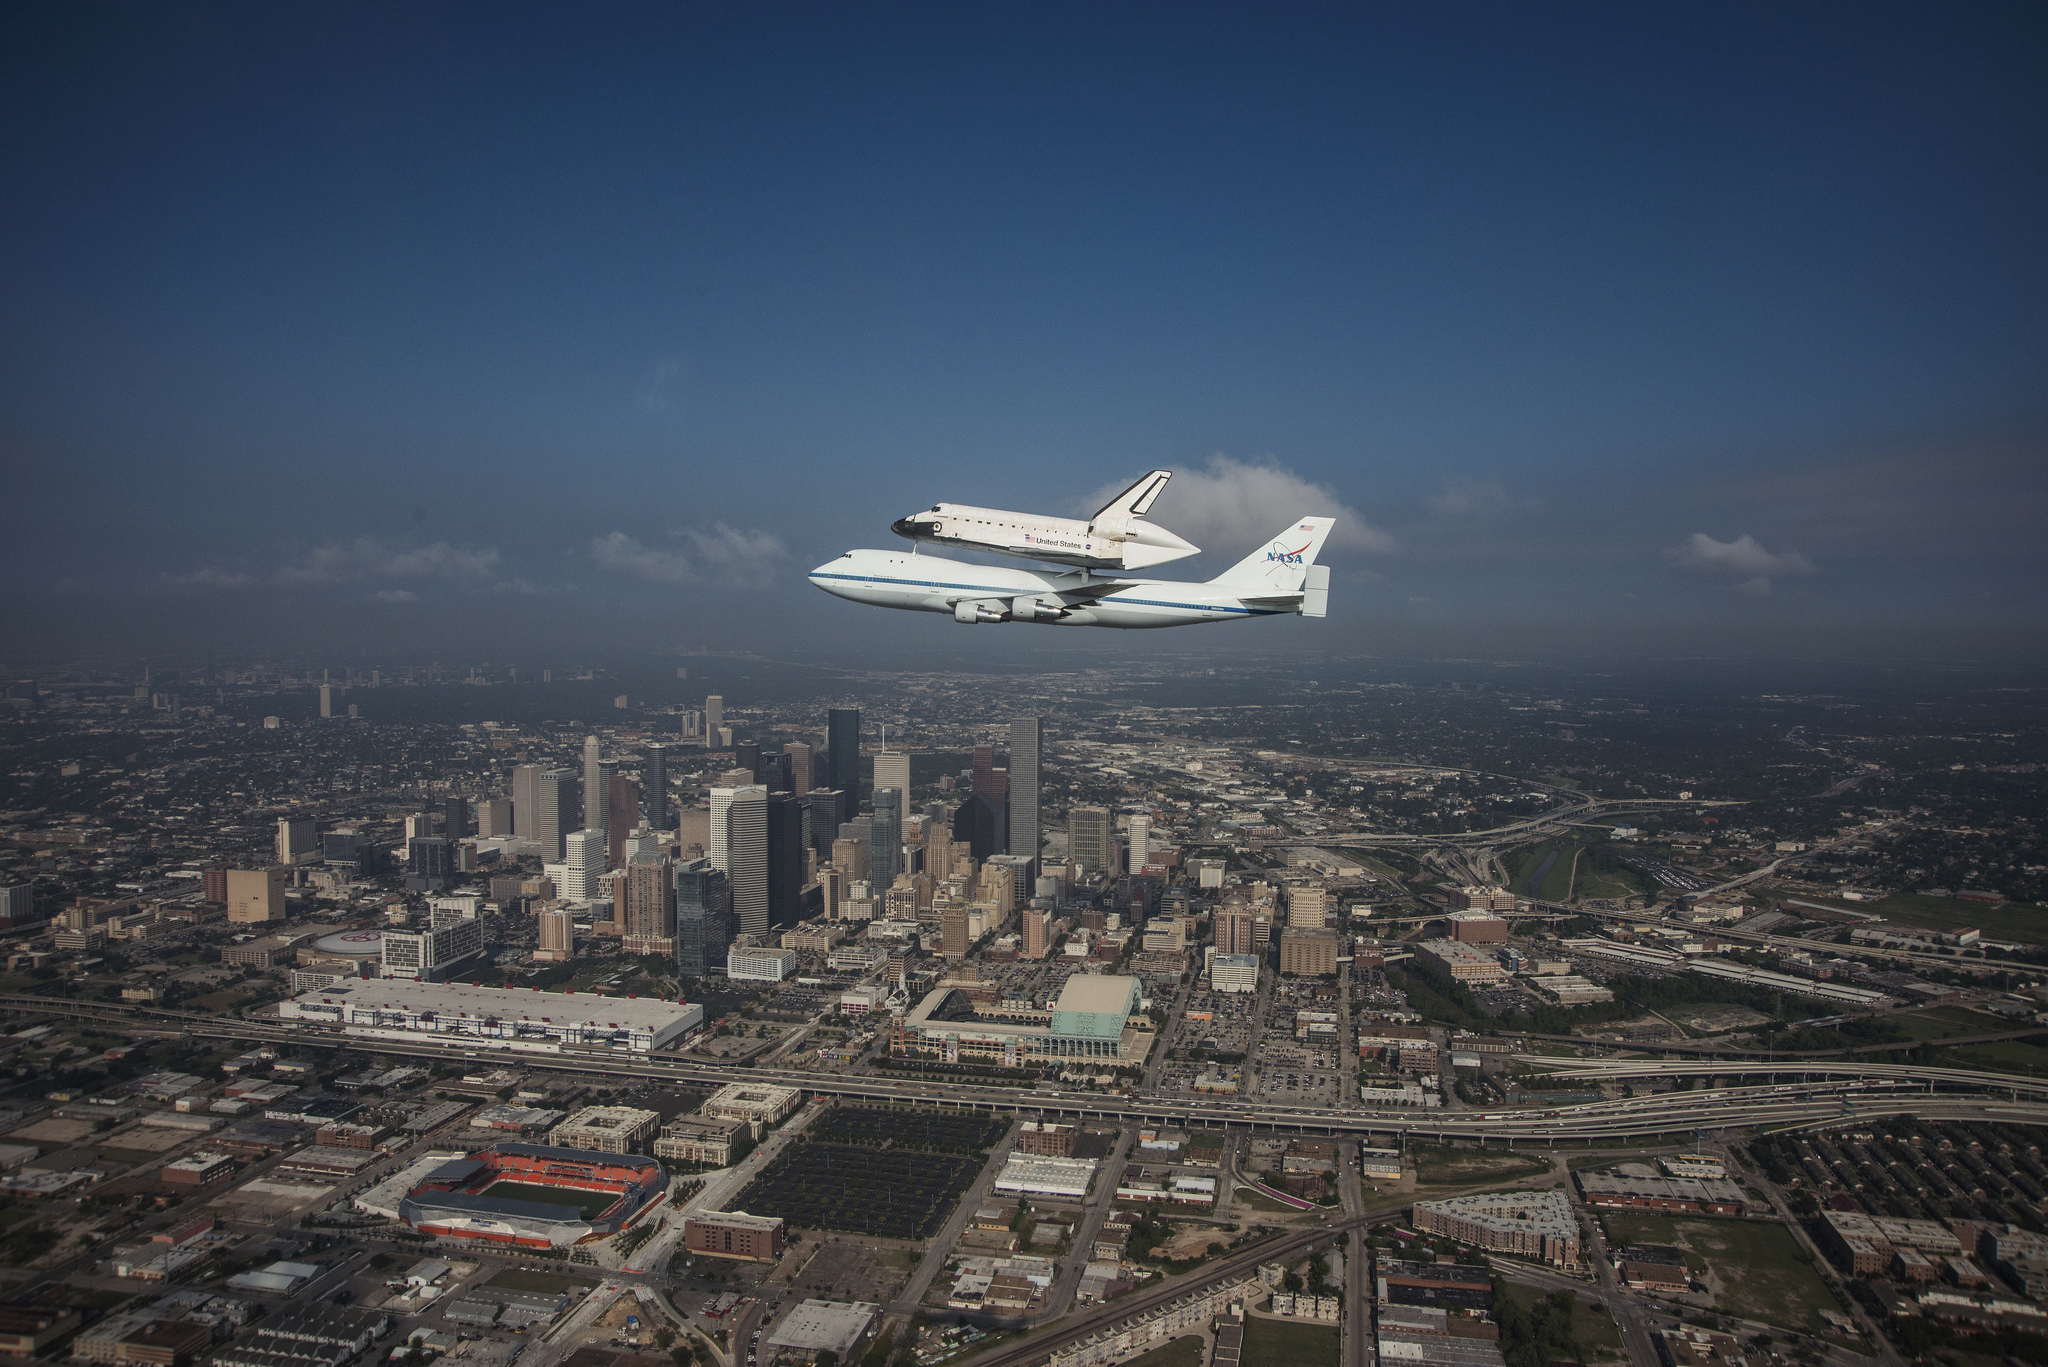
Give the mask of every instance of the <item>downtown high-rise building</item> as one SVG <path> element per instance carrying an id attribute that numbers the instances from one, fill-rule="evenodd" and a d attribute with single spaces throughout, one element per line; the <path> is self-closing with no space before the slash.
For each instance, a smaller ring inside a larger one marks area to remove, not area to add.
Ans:
<path id="1" fill-rule="evenodd" d="M 954 810 L 951 829 L 952 839 L 965 847 L 970 857 L 978 861 L 1006 852 L 1007 814 L 1003 803 L 985 793 L 970 793 Z"/>
<path id="2" fill-rule="evenodd" d="M 477 833 L 480 837 L 492 838 L 515 835 L 512 802 L 509 798 L 486 798 L 476 803 Z"/>
<path id="3" fill-rule="evenodd" d="M 1080 805 L 1070 809 L 1068 819 L 1070 859 L 1085 872 L 1091 874 L 1116 873 L 1116 859 L 1113 817 L 1107 808 Z"/>
<path id="4" fill-rule="evenodd" d="M 512 815 L 516 836 L 536 847 L 543 860 L 560 861 L 564 854 L 566 833 L 576 828 L 577 807 L 575 774 L 572 770 L 523 765 L 513 771 Z"/>
<path id="5" fill-rule="evenodd" d="M 817 786 L 813 750 L 809 744 L 801 742 L 790 742 L 784 747 L 789 759 L 791 784 L 789 791 L 801 798 Z"/>
<path id="6" fill-rule="evenodd" d="M 1021 958 L 1028 960 L 1040 960 L 1045 959 L 1050 947 L 1053 911 L 1042 908 L 1027 908 L 1022 915 L 1022 941 Z"/>
<path id="7" fill-rule="evenodd" d="M 1257 915 L 1247 904 L 1227 904 L 1215 913 L 1213 937 L 1216 950 L 1220 954 L 1243 955 L 1255 954 Z"/>
<path id="8" fill-rule="evenodd" d="M 900 790 L 877 786 L 873 793 L 870 832 L 870 878 L 879 893 L 892 885 L 901 867 L 902 794 Z"/>
<path id="9" fill-rule="evenodd" d="M 1030 858 L 1034 874 L 1039 866 L 1043 835 L 1040 810 L 1040 794 L 1043 738 L 1043 720 L 1037 716 L 1014 719 L 1010 725 L 1007 807 L 1008 811 L 1007 853 Z"/>
<path id="10" fill-rule="evenodd" d="M 833 786 L 850 796 L 847 820 L 858 809 L 862 795 L 860 764 L 860 744 L 861 714 L 859 709 L 829 709 L 827 748 Z"/>
<path id="11" fill-rule="evenodd" d="M 904 751 L 892 751 L 884 749 L 877 752 L 873 762 L 873 785 L 875 790 L 892 789 L 899 793 L 901 802 L 907 805 L 910 788 L 910 754 Z"/>
<path id="12" fill-rule="evenodd" d="M 668 815 L 666 761 L 666 747 L 658 743 L 648 745 L 643 773 L 644 826 L 661 830 L 668 825 Z"/>
<path id="13" fill-rule="evenodd" d="M 460 840 L 473 833 L 470 828 L 470 805 L 467 799 L 457 794 L 445 797 L 442 806 L 444 834 L 451 840 Z"/>
<path id="14" fill-rule="evenodd" d="M 721 695 L 710 695 L 706 698 L 704 710 L 704 726 L 707 749 L 717 749 L 721 747 L 720 731 L 723 725 L 723 699 Z"/>
<path id="15" fill-rule="evenodd" d="M 610 861 L 613 866 L 622 866 L 626 861 L 624 850 L 626 838 L 637 825 L 641 799 L 639 785 L 629 778 L 616 772 L 616 763 L 607 762 L 603 767 L 607 793 L 606 809 L 608 820 L 606 831 Z"/>
<path id="16" fill-rule="evenodd" d="M 533 957 L 537 960 L 552 962 L 564 962 L 574 958 L 574 925 L 571 912 L 566 906 L 544 907 L 537 915 L 538 946 Z"/>
<path id="17" fill-rule="evenodd" d="M 625 911 L 621 948 L 627 954 L 659 954 L 669 958 L 675 954 L 675 890 L 672 864 L 665 857 L 631 864 L 625 870 Z"/>
<path id="18" fill-rule="evenodd" d="M 708 802 L 710 839 L 706 852 L 711 868 L 730 874 L 729 844 L 730 834 L 729 809 L 735 795 L 746 784 L 718 783 L 708 789 Z"/>
<path id="19" fill-rule="evenodd" d="M 725 869 L 731 889 L 733 910 L 738 934 L 757 936 L 757 943 L 765 943 L 770 924 L 770 876 L 768 822 L 768 789 L 758 785 L 745 785 L 729 790 L 725 810 Z"/>
<path id="20" fill-rule="evenodd" d="M 601 742 L 595 734 L 586 737 L 582 754 L 582 828 L 604 832 L 607 828 L 607 816 L 610 793 L 603 762 Z"/>
<path id="21" fill-rule="evenodd" d="M 592 901 L 602 896 L 602 879 L 607 867 L 607 848 L 603 832 L 587 828 L 569 833 L 564 837 L 564 886 L 557 886 L 557 897 L 567 901 Z"/>
<path id="22" fill-rule="evenodd" d="M 1150 852 L 1150 834 L 1151 820 L 1148 814 L 1137 814 L 1130 818 L 1128 834 L 1128 851 L 1127 864 L 1130 871 L 1134 874 L 1148 865 Z"/>
<path id="23" fill-rule="evenodd" d="M 801 896 L 804 883 L 804 812 L 802 800 L 789 792 L 771 792 L 767 800 L 768 917 L 770 931 L 796 924 L 801 916 Z"/>
<path id="24" fill-rule="evenodd" d="M 674 870 L 677 967 L 680 973 L 694 977 L 703 977 L 711 967 L 724 965 L 731 932 L 732 898 L 727 875 L 701 862 Z"/>

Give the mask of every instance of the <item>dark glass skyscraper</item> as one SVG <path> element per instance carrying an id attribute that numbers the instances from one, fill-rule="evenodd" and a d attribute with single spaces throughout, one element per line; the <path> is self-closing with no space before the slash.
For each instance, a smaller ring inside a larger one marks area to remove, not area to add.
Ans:
<path id="1" fill-rule="evenodd" d="M 697 867 L 679 868 L 675 874 L 675 911 L 677 970 L 686 976 L 702 977 L 710 967 L 723 966 L 730 939 L 731 896 L 726 876 L 700 860 Z"/>
<path id="2" fill-rule="evenodd" d="M 793 925 L 800 919 L 804 861 L 802 800 L 789 792 L 772 792 L 767 799 L 767 875 L 768 925 L 773 928 Z"/>
<path id="3" fill-rule="evenodd" d="M 851 808 L 857 812 L 861 797 L 860 750 L 861 713 L 858 709 L 830 709 L 828 719 L 828 751 L 833 786 L 849 795 Z"/>
<path id="4" fill-rule="evenodd" d="M 901 866 L 902 795 L 894 788 L 878 788 L 873 792 L 870 834 L 870 881 L 878 895 L 892 885 Z"/>
<path id="5" fill-rule="evenodd" d="M 667 825 L 667 787 L 665 747 L 660 744 L 650 744 L 643 773 L 643 797 L 645 805 L 645 825 L 651 829 L 665 829 Z"/>
<path id="6" fill-rule="evenodd" d="M 1042 754 L 1042 718 L 1029 717 L 1014 719 L 1010 726 L 1007 849 L 1010 854 L 1029 858 L 1032 862 L 1032 876 L 1036 875 L 1042 840 L 1039 801 Z"/>

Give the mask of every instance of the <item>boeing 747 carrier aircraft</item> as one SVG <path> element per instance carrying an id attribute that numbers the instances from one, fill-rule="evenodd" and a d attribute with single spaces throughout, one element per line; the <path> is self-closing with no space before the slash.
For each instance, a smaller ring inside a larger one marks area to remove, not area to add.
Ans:
<path id="1" fill-rule="evenodd" d="M 1329 569 L 1313 563 L 1335 521 L 1329 517 L 1304 516 L 1216 579 L 1201 583 L 1093 575 L 1087 570 L 1043 572 L 970 564 L 935 556 L 871 549 L 853 550 L 811 572 L 811 582 L 833 595 L 874 606 L 950 614 L 960 623 L 1020 621 L 1133 629 L 1166 627 L 1279 615 L 1325 616 Z"/>

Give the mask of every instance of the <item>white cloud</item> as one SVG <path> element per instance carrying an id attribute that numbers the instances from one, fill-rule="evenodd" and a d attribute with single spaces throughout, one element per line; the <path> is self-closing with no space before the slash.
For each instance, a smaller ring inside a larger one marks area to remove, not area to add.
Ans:
<path id="1" fill-rule="evenodd" d="M 1717 541 L 1706 533 L 1696 532 L 1687 541 L 1667 550 L 1665 554 L 1678 567 L 1692 571 L 1736 578 L 1738 591 L 1757 596 L 1770 595 L 1774 577 L 1815 573 L 1815 567 L 1797 550 L 1773 554 L 1747 532 L 1728 542 Z"/>
<path id="2" fill-rule="evenodd" d="M 590 558 L 601 567 L 656 583 L 680 585 L 709 583 L 736 585 L 757 581 L 764 569 L 788 556 L 787 548 L 777 537 L 765 532 L 736 529 L 720 522 L 709 530 L 686 529 L 679 534 L 680 544 L 672 548 L 649 547 L 618 530 L 592 540 Z"/>
<path id="3" fill-rule="evenodd" d="M 1510 501 L 1508 491 L 1498 481 L 1446 480 L 1442 493 L 1425 499 L 1427 506 L 1438 515 L 1447 518 L 1484 518 L 1496 516 L 1505 511 Z"/>
<path id="4" fill-rule="evenodd" d="M 1328 487 L 1310 482 L 1271 459 L 1245 462 L 1217 452 L 1201 469 L 1178 469 L 1147 517 L 1207 550 L 1244 550 L 1256 545 L 1301 515 L 1327 515 L 1338 519 L 1326 544 L 1334 549 L 1386 554 L 1398 548 L 1394 536 L 1373 526 Z M 1128 479 L 1103 486 L 1088 503 L 1087 512 L 1093 512 L 1128 487 Z"/>
<path id="5" fill-rule="evenodd" d="M 194 592 L 325 587 L 395 581 L 446 580 L 478 586 L 495 586 L 499 581 L 500 554 L 494 547 L 468 548 L 441 542 L 410 549 L 396 548 L 369 536 L 349 542 L 334 542 L 312 548 L 297 560 L 272 570 L 206 566 L 182 575 L 165 575 L 162 583 L 171 589 Z"/>

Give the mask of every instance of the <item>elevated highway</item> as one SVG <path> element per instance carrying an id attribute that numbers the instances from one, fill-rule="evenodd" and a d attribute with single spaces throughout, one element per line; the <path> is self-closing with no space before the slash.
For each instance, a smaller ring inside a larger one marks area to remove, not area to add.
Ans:
<path id="1" fill-rule="evenodd" d="M 1560 1060 L 1531 1054 L 1528 1060 L 1561 1066 L 1557 1077 L 1754 1076 L 1801 1078 L 1795 1083 L 1669 1093 L 1551 1109 L 1458 1110 L 1319 1108 L 1259 1104 L 1234 1098 L 1170 1099 L 810 1073 L 786 1069 L 740 1068 L 660 1054 L 634 1055 L 607 1050 L 544 1052 L 497 1050 L 478 1040 L 359 1038 L 327 1025 L 244 1020 L 31 996 L 0 995 L 0 1009 L 96 1021 L 132 1035 L 152 1034 L 364 1052 L 470 1065 L 484 1058 L 601 1077 L 716 1086 L 742 1077 L 851 1101 L 955 1107 L 1067 1120 L 1295 1133 L 1334 1137 L 1367 1134 L 1407 1139 L 1547 1143 L 1682 1133 L 1702 1129 L 1789 1127 L 1848 1117 L 1874 1118 L 1896 1114 L 2048 1125 L 2048 1080 L 1898 1064 L 1808 1061 L 1683 1063 Z"/>

